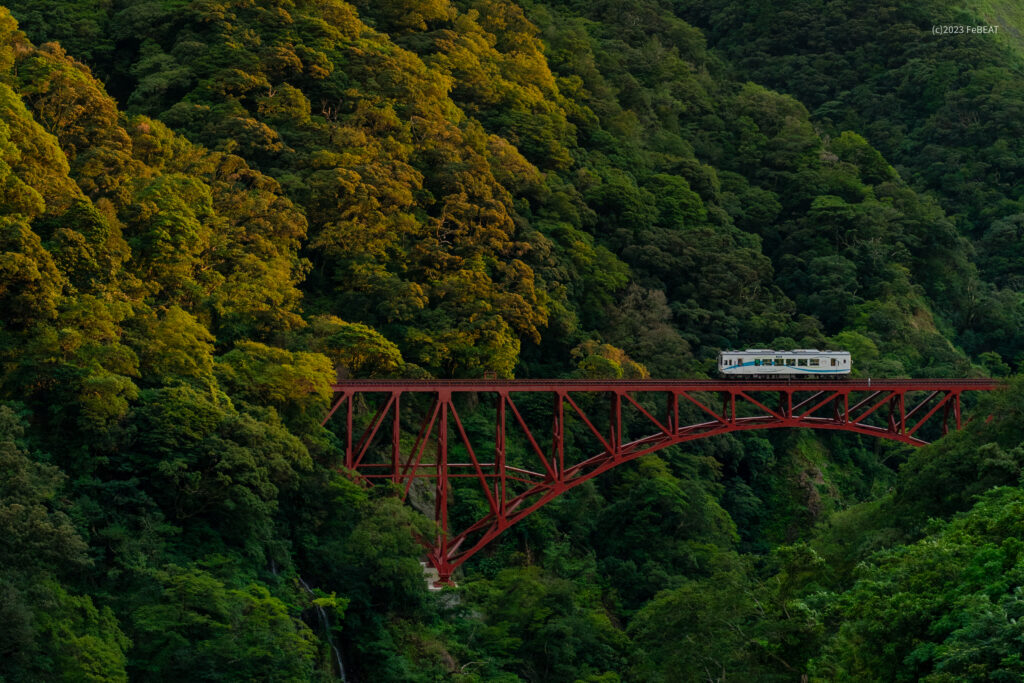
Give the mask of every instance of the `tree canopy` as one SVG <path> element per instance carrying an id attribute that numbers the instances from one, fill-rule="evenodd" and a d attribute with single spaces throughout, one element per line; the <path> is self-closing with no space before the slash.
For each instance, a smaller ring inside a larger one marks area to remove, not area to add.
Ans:
<path id="1" fill-rule="evenodd" d="M 8 0 L 0 21 L 0 680 L 311 680 L 456 681 L 859 680 L 1011 680 L 1020 676 L 1020 486 L 1024 455 L 1019 383 L 976 408 L 991 417 L 917 452 L 848 435 L 729 436 L 665 450 L 590 482 L 529 517 L 463 568 L 457 597 L 427 593 L 417 538 L 437 533 L 428 490 L 368 489 L 341 468 L 344 447 L 334 424 L 321 425 L 338 378 L 709 377 L 721 349 L 771 346 L 851 350 L 858 377 L 1014 376 L 1024 361 L 1024 209 L 1021 205 L 1021 13 L 1006 0 L 949 3 L 821 2 L 498 0 Z M 1004 35 L 932 36 L 931 24 L 1008 23 Z M 478 401 L 464 428 L 485 444 L 492 407 Z M 456 486 L 454 515 L 468 517 L 486 503 Z M 399 439 L 411 445 L 418 425 L 402 416 Z M 522 458 L 530 446 L 510 438 L 509 459 Z M 373 406 L 358 404 L 356 423 L 372 420 Z M 540 412 L 524 397 L 527 420 Z"/>

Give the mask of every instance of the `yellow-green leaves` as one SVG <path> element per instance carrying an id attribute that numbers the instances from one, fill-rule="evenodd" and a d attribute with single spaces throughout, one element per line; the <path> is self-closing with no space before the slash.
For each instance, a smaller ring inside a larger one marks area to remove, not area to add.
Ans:
<path id="1" fill-rule="evenodd" d="M 0 310 L 4 311 L 2 327 L 18 329 L 26 327 L 35 321 L 54 318 L 64 282 L 50 255 L 42 246 L 40 239 L 23 220 L 16 217 L 0 217 Z"/>
<path id="2" fill-rule="evenodd" d="M 138 315 L 132 322 L 134 345 L 139 355 L 140 371 L 147 384 L 156 385 L 171 384 L 182 380 L 193 383 L 198 388 L 209 390 L 215 386 L 213 356 L 214 336 L 194 317 L 176 305 L 161 312 L 149 312 Z"/>
<path id="3" fill-rule="evenodd" d="M 170 174 L 157 177 L 144 184 L 135 197 L 127 223 L 126 236 L 133 248 L 133 262 L 142 277 L 157 286 L 154 294 L 158 292 L 174 301 L 193 304 L 205 293 L 219 284 L 217 274 L 202 270 L 201 257 L 210 246 L 214 220 L 210 190 L 206 185 L 196 178 L 178 174 Z"/>
<path id="4" fill-rule="evenodd" d="M 386 376 L 401 371 L 405 365 L 398 347 L 373 329 L 363 324 L 346 322 L 333 316 L 319 316 L 310 320 L 310 325 L 304 332 L 305 346 L 330 358 L 339 376 L 360 377 Z"/>
<path id="5" fill-rule="evenodd" d="M 286 417 L 316 420 L 325 412 L 335 374 L 327 357 L 318 353 L 293 352 L 249 341 L 238 343 L 234 350 L 217 359 L 217 377 L 231 395 L 240 397 L 254 404 L 273 406 Z"/>

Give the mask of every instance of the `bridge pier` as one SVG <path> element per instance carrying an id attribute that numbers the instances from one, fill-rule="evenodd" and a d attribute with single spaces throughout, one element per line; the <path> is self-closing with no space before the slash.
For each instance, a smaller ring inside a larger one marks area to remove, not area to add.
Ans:
<path id="1" fill-rule="evenodd" d="M 430 587 L 436 590 L 447 587 L 456 587 L 457 585 L 452 578 L 455 569 L 446 558 L 447 549 L 438 548 L 436 552 L 432 552 L 428 556 L 431 566 L 436 573 L 436 578 L 430 583 Z"/>

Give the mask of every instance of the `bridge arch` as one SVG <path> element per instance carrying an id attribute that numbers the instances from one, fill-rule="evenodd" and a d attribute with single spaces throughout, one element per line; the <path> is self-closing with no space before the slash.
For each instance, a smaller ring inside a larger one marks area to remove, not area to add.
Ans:
<path id="1" fill-rule="evenodd" d="M 352 380 L 333 386 L 336 398 L 323 424 L 334 419 L 345 448 L 344 465 L 367 484 L 388 480 L 399 487 L 407 498 L 416 481 L 432 482 L 437 536 L 421 539 L 441 584 L 450 584 L 453 571 L 513 525 L 571 489 L 619 465 L 671 446 L 733 432 L 796 427 L 843 431 L 920 446 L 926 444 L 921 430 L 939 435 L 963 425 L 961 396 L 966 391 L 989 391 L 1002 386 L 998 380 L 829 380 L 822 381 L 534 380 Z M 465 529 L 451 529 L 448 510 L 455 488 L 473 482 L 488 511 Z M 471 439 L 455 400 L 460 395 L 478 408 L 486 396 L 493 397 L 493 424 L 484 449 Z M 545 428 L 531 427 L 516 401 L 529 394 L 551 396 Z M 594 445 L 587 458 L 572 457 L 579 449 L 566 426 L 569 422 Z M 509 461 L 509 439 L 515 439 L 528 455 Z M 414 420 L 420 427 L 410 447 L 402 426 Z M 639 439 L 626 437 L 627 423 L 648 433 Z M 594 404 L 607 406 L 607 418 L 598 419 Z M 355 408 L 376 405 L 370 413 Z"/>

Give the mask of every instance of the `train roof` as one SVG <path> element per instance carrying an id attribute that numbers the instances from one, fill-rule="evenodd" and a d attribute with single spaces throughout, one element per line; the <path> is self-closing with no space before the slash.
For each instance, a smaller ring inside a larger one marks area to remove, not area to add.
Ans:
<path id="1" fill-rule="evenodd" d="M 784 354 L 810 354 L 829 355 L 834 354 L 838 355 L 845 354 L 849 354 L 849 351 L 834 351 L 810 349 L 777 350 L 769 349 L 748 349 L 744 350 L 724 350 L 720 353 L 727 354 L 741 354 L 761 353 Z"/>

